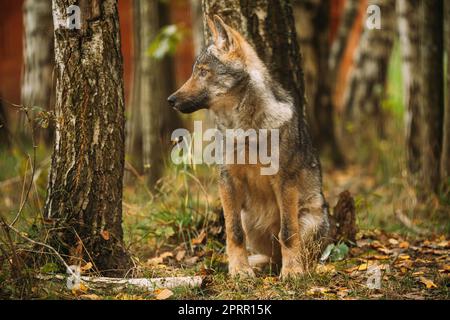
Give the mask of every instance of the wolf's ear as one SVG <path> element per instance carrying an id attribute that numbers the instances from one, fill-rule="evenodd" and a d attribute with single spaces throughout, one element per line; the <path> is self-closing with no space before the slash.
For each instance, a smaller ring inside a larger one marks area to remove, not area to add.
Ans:
<path id="1" fill-rule="evenodd" d="M 210 28 L 213 34 L 213 38 L 214 42 L 217 48 L 226 51 L 231 51 L 237 49 L 238 43 L 232 28 L 227 25 L 218 15 L 214 15 L 213 20 L 213 28 L 210 25 Z M 208 26 L 210 23 L 210 19 L 208 19 Z M 214 27 L 215 31 L 213 31 Z"/>
<path id="2" fill-rule="evenodd" d="M 207 24 L 211 33 L 212 38 L 214 43 L 216 43 L 218 37 L 218 33 L 214 23 L 207 15 L 206 20 L 207 18 Z"/>

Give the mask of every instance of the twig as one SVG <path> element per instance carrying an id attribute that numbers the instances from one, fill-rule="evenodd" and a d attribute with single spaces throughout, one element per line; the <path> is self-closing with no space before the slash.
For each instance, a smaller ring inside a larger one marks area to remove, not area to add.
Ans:
<path id="1" fill-rule="evenodd" d="M 26 236 L 13 226 L 2 221 L 1 223 L 6 227 L 13 231 L 20 237 L 28 241 L 33 244 L 41 246 L 46 248 L 53 252 L 66 268 L 67 272 L 74 276 L 76 276 L 69 266 L 61 256 L 56 249 L 49 245 L 38 241 L 33 240 Z"/>
<path id="2" fill-rule="evenodd" d="M 10 222 L 10 227 L 14 226 L 21 214 L 28 199 L 31 190 L 33 185 L 36 167 L 36 149 L 37 147 L 35 141 L 35 128 L 29 115 L 28 110 L 29 108 L 21 105 L 15 104 L 6 100 L 2 99 L 8 104 L 19 109 L 24 112 L 31 129 L 31 136 L 33 148 L 33 155 L 31 163 L 31 171 L 32 169 L 30 182 L 26 190 L 25 197 L 22 201 L 18 211 L 15 217 L 11 223 Z"/>
<path id="3" fill-rule="evenodd" d="M 414 224 L 400 209 L 396 209 L 398 210 L 395 210 L 395 217 L 406 227 L 419 235 L 424 235 L 428 232 L 427 231 L 415 225 Z"/>

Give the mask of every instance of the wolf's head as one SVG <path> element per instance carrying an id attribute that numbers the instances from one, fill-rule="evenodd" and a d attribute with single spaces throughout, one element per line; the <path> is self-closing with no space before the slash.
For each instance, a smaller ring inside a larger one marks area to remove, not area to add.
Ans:
<path id="1" fill-rule="evenodd" d="M 252 57 L 257 60 L 256 54 L 251 47 L 238 32 L 226 24 L 219 16 L 215 15 L 212 20 L 208 18 L 208 24 L 212 37 L 212 43 L 198 56 L 194 65 L 192 75 L 183 86 L 168 98 L 169 105 L 184 113 L 191 113 L 200 109 L 211 109 L 216 111 L 233 106 L 239 101 L 239 97 L 249 80 L 248 65 L 248 59 Z"/>

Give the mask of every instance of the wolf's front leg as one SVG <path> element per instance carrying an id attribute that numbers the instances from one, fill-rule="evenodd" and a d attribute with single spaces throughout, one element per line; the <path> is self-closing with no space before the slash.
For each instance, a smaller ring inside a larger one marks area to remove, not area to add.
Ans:
<path id="1" fill-rule="evenodd" d="M 236 184 L 229 181 L 221 181 L 219 184 L 219 192 L 224 212 L 226 232 L 226 245 L 229 264 L 229 274 L 233 276 L 253 277 L 254 273 L 249 264 L 244 231 L 242 225 L 241 216 L 241 212 L 243 201 L 243 196 L 242 192 Z"/>
<path id="2" fill-rule="evenodd" d="M 304 269 L 300 259 L 301 249 L 300 233 L 298 219 L 299 206 L 298 205 L 300 196 L 297 188 L 294 184 L 290 186 L 286 185 L 281 188 L 277 188 L 276 192 L 275 192 L 280 211 L 281 224 L 279 237 L 281 245 L 282 255 L 282 262 L 281 277 L 286 278 L 300 275 L 304 273 Z"/>

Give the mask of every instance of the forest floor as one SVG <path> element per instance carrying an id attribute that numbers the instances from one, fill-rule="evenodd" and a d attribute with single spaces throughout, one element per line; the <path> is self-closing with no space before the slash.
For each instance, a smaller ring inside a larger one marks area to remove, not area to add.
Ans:
<path id="1" fill-rule="evenodd" d="M 340 191 L 349 190 L 354 197 L 357 211 L 357 223 L 359 230 L 356 243 L 348 245 L 341 243 L 335 245 L 326 259 L 318 264 L 314 271 L 298 279 L 280 280 L 277 274 L 271 270 L 258 270 L 256 279 L 232 279 L 228 277 L 219 200 L 217 194 L 214 169 L 204 167 L 175 169 L 152 193 L 138 178 L 124 189 L 124 223 L 125 241 L 129 251 L 134 258 L 135 266 L 129 276 L 150 278 L 200 275 L 203 279 L 202 287 L 195 288 L 158 289 L 150 291 L 137 288 L 120 286 L 108 289 L 99 289 L 82 286 L 80 290 L 68 290 L 64 281 L 34 281 L 28 297 L 39 299 L 450 299 L 450 237 L 449 206 L 440 199 L 432 199 L 420 206 L 413 191 L 403 177 L 392 175 L 387 180 L 377 175 L 371 168 L 353 165 L 342 171 L 333 170 L 324 172 L 324 189 L 331 208 L 335 205 Z M 24 213 L 25 223 L 20 224 L 24 231 L 37 219 L 31 217 L 42 205 L 45 194 L 45 165 L 36 180 L 36 186 Z M 23 194 L 13 193 L 22 182 L 18 181 L 1 185 L 3 196 L 0 200 L 0 208 L 14 216 Z M 16 284 L 7 281 L 7 273 L 0 274 L 0 296 L 12 298 L 22 295 Z M 53 263 L 50 259 L 48 264 L 41 266 L 33 272 L 42 274 L 55 272 Z M 84 275 L 96 276 L 89 267 L 85 265 Z"/>

